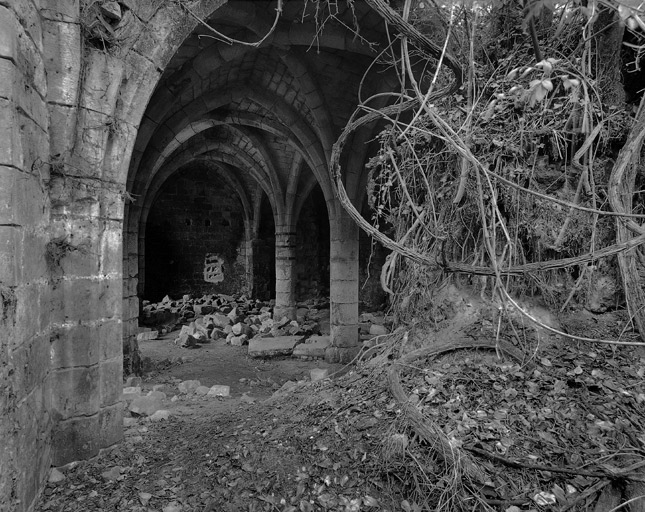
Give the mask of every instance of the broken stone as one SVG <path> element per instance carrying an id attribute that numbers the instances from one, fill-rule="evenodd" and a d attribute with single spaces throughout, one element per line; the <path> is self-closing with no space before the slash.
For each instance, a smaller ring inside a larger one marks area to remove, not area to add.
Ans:
<path id="1" fill-rule="evenodd" d="M 271 357 L 281 355 L 291 355 L 297 343 L 299 343 L 303 338 L 303 336 L 279 336 L 281 337 L 263 338 L 254 337 L 250 340 L 248 352 L 249 356 L 254 357 Z"/>
<path id="2" fill-rule="evenodd" d="M 290 323 L 290 319 L 285 316 L 286 317 L 283 317 L 278 321 L 276 323 L 274 319 L 274 325 L 278 328 L 284 327 L 285 326 Z"/>
<path id="3" fill-rule="evenodd" d="M 183 348 L 193 348 L 198 346 L 198 339 L 191 335 L 183 333 L 176 339 L 175 343 L 179 345 Z"/>
<path id="4" fill-rule="evenodd" d="M 287 381 L 276 391 L 272 394 L 275 396 L 281 394 L 287 393 L 294 389 L 298 387 L 298 383 L 294 381 Z"/>
<path id="5" fill-rule="evenodd" d="M 210 339 L 214 341 L 226 338 L 226 334 L 224 332 L 221 328 L 215 327 L 212 331 L 210 335 Z"/>
<path id="6" fill-rule="evenodd" d="M 131 376 L 126 379 L 126 384 L 125 382 L 124 387 L 129 387 L 140 386 L 142 382 L 142 381 L 141 377 L 135 377 Z"/>
<path id="7" fill-rule="evenodd" d="M 232 326 L 232 333 L 237 336 L 241 335 L 241 334 L 245 333 L 245 329 L 246 325 L 241 323 L 242 322 L 239 322 Z"/>
<path id="8" fill-rule="evenodd" d="M 172 501 L 165 506 L 163 507 L 162 512 L 182 512 L 182 505 L 175 501 Z"/>
<path id="9" fill-rule="evenodd" d="M 148 330 L 137 334 L 137 341 L 142 342 L 140 341 L 145 341 L 154 340 L 158 338 L 158 331 L 154 330 Z"/>
<path id="10" fill-rule="evenodd" d="M 293 349 L 293 357 L 309 357 L 324 358 L 326 349 L 331 344 L 329 336 L 312 336 L 303 343 L 299 344 Z"/>
<path id="11" fill-rule="evenodd" d="M 118 2 L 114 1 L 107 1 L 100 5 L 100 9 L 102 14 L 108 19 L 117 21 L 121 21 L 122 17 L 122 13 L 121 8 Z"/>
<path id="12" fill-rule="evenodd" d="M 142 505 L 145 507 L 153 496 L 151 493 L 141 492 L 138 495 Z"/>
<path id="13" fill-rule="evenodd" d="M 374 322 L 375 318 L 373 314 L 365 312 L 361 314 L 359 318 L 359 322 L 363 323 L 367 323 Z"/>
<path id="14" fill-rule="evenodd" d="M 208 341 L 209 341 L 206 335 L 206 333 L 198 330 L 193 337 L 199 343 L 204 343 Z"/>
<path id="15" fill-rule="evenodd" d="M 255 398 L 250 396 L 246 393 L 243 393 L 241 397 L 240 398 L 240 402 L 246 403 L 250 403 L 251 404 L 256 402 L 256 400 Z"/>
<path id="16" fill-rule="evenodd" d="M 214 308 L 210 305 L 194 305 L 193 307 L 196 315 L 205 315 L 213 312 Z"/>
<path id="17" fill-rule="evenodd" d="M 149 416 L 153 414 L 162 407 L 161 399 L 156 397 L 146 396 L 135 398 L 131 403 L 129 407 L 130 412 L 142 416 Z"/>
<path id="18" fill-rule="evenodd" d="M 48 482 L 53 483 L 57 483 L 62 481 L 65 479 L 65 475 L 62 472 L 55 468 L 52 468 L 49 475 Z"/>
<path id="19" fill-rule="evenodd" d="M 130 402 L 141 396 L 142 391 L 140 387 L 128 387 L 123 389 L 122 395 L 122 399 L 127 402 Z"/>
<path id="20" fill-rule="evenodd" d="M 105 481 L 112 481 L 117 480 L 121 475 L 122 469 L 120 466 L 116 466 L 100 474 Z"/>
<path id="21" fill-rule="evenodd" d="M 213 385 L 207 392 L 208 396 L 224 396 L 222 397 L 230 396 L 230 386 L 226 385 Z"/>
<path id="22" fill-rule="evenodd" d="M 166 394 L 158 390 L 153 390 L 148 393 L 147 396 L 157 398 L 161 400 L 166 399 Z"/>
<path id="23" fill-rule="evenodd" d="M 372 335 L 385 335 L 389 333 L 387 329 L 383 325 L 373 324 L 372 324 L 369 329 L 369 334 Z"/>
<path id="24" fill-rule="evenodd" d="M 123 426 L 127 428 L 128 427 L 136 426 L 137 422 L 136 418 L 128 417 L 124 417 L 123 420 Z"/>
<path id="25" fill-rule="evenodd" d="M 150 421 L 156 422 L 166 420 L 170 417 L 170 411 L 166 410 L 156 410 L 149 418 Z"/>
<path id="26" fill-rule="evenodd" d="M 178 388 L 180 393 L 188 394 L 192 393 L 201 385 L 200 381 L 196 380 L 187 380 L 178 384 Z"/>
<path id="27" fill-rule="evenodd" d="M 231 336 L 229 342 L 232 346 L 243 346 L 247 344 L 248 344 L 248 339 L 247 335 L 244 334 L 240 336 Z"/>
<path id="28" fill-rule="evenodd" d="M 195 389 L 195 394 L 200 396 L 204 396 L 209 393 L 209 389 L 207 386 L 203 386 L 203 385 Z"/>
<path id="29" fill-rule="evenodd" d="M 329 370 L 327 369 L 326 369 L 315 368 L 310 370 L 310 377 L 312 382 L 318 381 L 321 380 L 328 378 L 329 374 Z"/>
<path id="30" fill-rule="evenodd" d="M 210 317 L 214 323 L 215 327 L 225 328 L 225 327 L 230 325 L 230 319 L 226 316 L 219 313 L 215 314 Z"/>

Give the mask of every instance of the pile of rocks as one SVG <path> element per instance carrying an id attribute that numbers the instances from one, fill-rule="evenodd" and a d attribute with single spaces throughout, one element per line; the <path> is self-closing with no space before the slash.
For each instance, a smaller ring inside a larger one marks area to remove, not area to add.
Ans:
<path id="1" fill-rule="evenodd" d="M 273 319 L 273 303 L 249 300 L 245 296 L 235 297 L 221 294 L 209 295 L 194 299 L 189 295 L 184 295 L 181 300 L 173 300 L 167 296 L 159 303 L 143 302 L 143 323 L 154 328 L 140 333 L 137 340 L 142 341 L 154 339 L 160 334 L 165 334 L 181 324 L 181 329 L 174 343 L 183 347 L 190 348 L 213 341 L 224 340 L 231 345 L 240 346 L 246 345 L 251 338 L 258 336 L 272 337 L 291 336 L 299 336 L 304 337 L 329 332 L 329 312 L 327 303 L 312 300 L 298 305 L 296 321 L 285 317 Z"/>
<path id="2" fill-rule="evenodd" d="M 138 341 L 155 339 L 160 334 L 164 334 L 181 325 L 180 331 L 174 341 L 178 346 L 195 349 L 201 345 L 220 340 L 234 346 L 249 345 L 249 355 L 253 357 L 267 357 L 287 355 L 302 358 L 324 358 L 326 349 L 330 346 L 329 331 L 329 302 L 312 300 L 298 304 L 295 321 L 286 317 L 273 318 L 273 301 L 268 303 L 249 299 L 244 296 L 236 297 L 220 294 L 193 298 L 186 294 L 179 300 L 173 300 L 167 296 L 159 303 L 143 302 L 143 323 L 155 328 L 139 333 Z M 366 343 L 390 332 L 386 326 L 392 321 L 382 313 L 362 313 L 359 322 L 361 340 Z"/>
<path id="3" fill-rule="evenodd" d="M 214 385 L 210 387 L 204 386 L 197 380 L 176 381 L 177 392 L 170 397 L 168 393 L 172 387 L 162 384 L 154 385 L 151 390 L 143 392 L 141 377 L 129 377 L 124 386 L 122 394 L 122 400 L 125 404 L 127 413 L 123 425 L 128 426 L 135 423 L 137 418 L 144 417 L 152 421 L 167 420 L 171 413 L 167 408 L 168 402 L 173 403 L 178 401 L 184 396 L 188 398 L 197 398 L 201 397 L 208 398 L 226 397 L 230 396 L 230 385 Z"/>

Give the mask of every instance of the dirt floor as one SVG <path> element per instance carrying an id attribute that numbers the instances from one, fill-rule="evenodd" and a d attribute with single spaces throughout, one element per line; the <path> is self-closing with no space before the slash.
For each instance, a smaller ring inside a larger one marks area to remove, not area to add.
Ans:
<path id="1" fill-rule="evenodd" d="M 192 351 L 172 345 L 171 337 L 141 343 L 143 355 L 150 358 L 154 369 L 142 381 L 144 392 L 156 386 L 168 396 L 163 405 L 172 415 L 159 423 L 143 417 L 128 420 L 124 442 L 90 460 L 60 468 L 45 490 L 35 511 L 70 511 L 105 510 L 143 512 L 274 511 L 285 512 L 334 511 L 541 511 L 643 511 L 635 505 L 645 493 L 645 390 L 643 349 L 536 336 L 530 329 L 502 331 L 498 340 L 490 325 L 481 322 L 462 337 L 438 336 L 432 332 L 397 331 L 372 353 L 376 356 L 318 383 L 306 380 L 311 368 L 341 369 L 318 361 L 303 361 L 285 358 L 262 361 L 247 358 L 245 348 L 214 343 Z M 569 332 L 606 338 L 618 336 L 626 322 L 622 315 L 576 315 L 562 320 Z M 218 398 L 179 394 L 178 382 L 194 378 L 206 385 L 231 385 L 231 396 Z M 638 340 L 634 333 L 623 333 L 623 339 Z"/>
<path id="2" fill-rule="evenodd" d="M 143 386 L 175 382 L 173 379 L 184 380 L 199 380 L 202 385 L 210 387 L 214 385 L 228 385 L 231 389 L 232 402 L 240 398 L 243 394 L 258 399 L 264 399 L 270 396 L 287 381 L 297 381 L 309 379 L 311 369 L 317 368 L 328 369 L 332 373 L 340 370 L 342 365 L 329 364 L 322 360 L 306 360 L 290 357 L 282 357 L 267 359 L 256 359 L 248 357 L 248 346 L 237 347 L 226 344 L 222 341 L 201 345 L 193 349 L 182 348 L 173 342 L 177 335 L 176 331 L 167 334 L 156 340 L 139 342 L 143 359 L 150 358 L 152 371 L 147 371 Z"/>

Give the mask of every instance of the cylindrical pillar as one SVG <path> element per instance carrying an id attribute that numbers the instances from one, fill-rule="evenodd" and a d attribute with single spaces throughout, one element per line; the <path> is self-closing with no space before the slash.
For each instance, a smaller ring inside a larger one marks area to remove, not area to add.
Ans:
<path id="1" fill-rule="evenodd" d="M 296 319 L 295 283 L 296 237 L 295 233 L 291 229 L 285 228 L 277 228 L 275 242 L 275 270 L 276 274 L 275 285 L 276 294 L 275 296 L 274 319 L 278 319 L 286 317 L 292 320 Z"/>
<path id="2" fill-rule="evenodd" d="M 359 283 L 359 236 L 358 227 L 352 219 L 342 210 L 340 217 L 335 220 L 336 226 L 332 225 L 330 245 L 330 309 L 331 345 L 326 352 L 326 359 L 330 362 L 349 362 L 357 353 L 360 347 L 358 319 Z"/>

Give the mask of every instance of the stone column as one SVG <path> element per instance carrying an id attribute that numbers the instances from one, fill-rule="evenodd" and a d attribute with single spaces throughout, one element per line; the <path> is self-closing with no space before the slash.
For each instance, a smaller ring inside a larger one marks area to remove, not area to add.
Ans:
<path id="1" fill-rule="evenodd" d="M 338 209 L 342 212 L 337 219 L 332 219 L 330 247 L 330 307 L 331 345 L 326 352 L 326 358 L 328 362 L 350 362 L 360 349 L 358 318 L 359 268 L 359 236 L 358 227 L 342 208 Z"/>
<path id="2" fill-rule="evenodd" d="M 274 312 L 274 319 L 279 319 L 285 316 L 292 320 L 296 319 L 295 284 L 295 260 L 296 256 L 295 252 L 296 236 L 290 227 L 276 227 L 275 254 L 275 265 L 276 279 L 275 284 L 276 292 Z"/>

